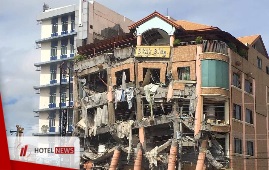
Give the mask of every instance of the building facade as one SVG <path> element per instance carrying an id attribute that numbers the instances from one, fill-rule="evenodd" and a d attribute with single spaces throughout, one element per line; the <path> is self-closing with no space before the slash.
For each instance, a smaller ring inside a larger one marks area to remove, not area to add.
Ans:
<path id="1" fill-rule="evenodd" d="M 39 132 L 33 135 L 61 135 L 61 132 L 66 133 L 71 134 L 73 130 L 72 124 L 73 122 L 73 107 L 74 103 L 73 96 L 73 60 L 76 55 L 76 47 L 90 43 L 96 42 L 107 38 L 120 35 L 127 31 L 128 31 L 128 25 L 132 24 L 133 22 L 127 18 L 94 1 L 83 1 L 81 0 L 79 4 L 71 5 L 52 9 L 47 5 L 44 4 L 42 13 L 37 17 L 37 21 L 41 24 L 41 39 L 36 41 L 37 46 L 41 51 L 41 58 L 40 62 L 34 64 L 40 73 L 40 84 L 33 87 L 40 96 L 39 108 L 35 110 L 39 117 Z"/>
<path id="2" fill-rule="evenodd" d="M 269 118 L 268 113 L 269 60 L 261 36 L 250 36 L 237 38 L 219 28 L 182 20 L 175 20 L 155 12 L 141 20 L 129 26 L 130 32 L 121 36 L 78 47 L 78 52 L 84 60 L 76 60 L 74 66 L 74 122 L 76 126 L 74 134 L 83 137 L 85 149 L 82 159 L 85 169 L 90 169 L 94 167 L 114 169 L 194 169 L 198 170 L 207 169 L 233 169 L 237 170 L 256 169 L 268 169 L 269 146 L 268 131 Z"/>

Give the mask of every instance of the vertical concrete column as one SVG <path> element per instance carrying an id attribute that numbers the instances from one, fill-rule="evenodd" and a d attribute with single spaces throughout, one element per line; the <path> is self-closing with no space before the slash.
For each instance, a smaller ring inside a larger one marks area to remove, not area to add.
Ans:
<path id="1" fill-rule="evenodd" d="M 117 149 L 116 147 L 116 149 L 113 154 L 113 155 L 109 169 L 110 170 L 116 170 L 117 168 L 117 167 L 120 157 L 121 150 L 119 146 Z"/>
<path id="2" fill-rule="evenodd" d="M 141 170 L 142 166 L 142 158 L 143 154 L 142 147 L 141 143 L 138 143 L 137 148 L 137 153 L 136 158 L 134 162 L 134 170 Z"/>
<path id="3" fill-rule="evenodd" d="M 253 79 L 253 99 L 254 103 L 253 101 L 254 106 L 253 109 L 254 119 L 253 123 L 254 121 L 254 125 L 255 129 L 254 127 L 255 136 L 254 151 L 254 157 L 257 157 L 257 149 L 258 151 L 257 142 L 257 130 L 256 126 L 258 122 L 257 123 L 256 104 L 256 81 L 257 80 Z M 255 159 L 255 169 L 258 169 L 258 161 L 259 160 Z M 269 164 L 269 159 L 268 161 L 268 166 Z M 267 144 L 269 145 L 268 142 Z M 267 93 L 266 94 L 267 96 Z"/>
<path id="4" fill-rule="evenodd" d="M 178 145 L 176 140 L 173 140 L 171 145 L 169 158 L 168 159 L 168 170 L 174 170 L 176 169 L 177 153 L 177 147 Z"/>
<path id="5" fill-rule="evenodd" d="M 135 74 L 136 80 L 135 78 L 136 84 L 136 100 L 137 108 L 136 119 L 140 121 L 141 121 L 143 117 L 142 112 L 142 106 L 143 108 L 142 104 L 141 95 L 139 91 L 140 91 L 139 89 L 140 87 L 138 77 L 138 61 L 135 61 Z"/>
<path id="6" fill-rule="evenodd" d="M 115 110 L 113 102 L 113 92 L 111 73 L 111 68 L 108 68 L 107 71 L 107 88 L 108 94 L 107 92 L 108 108 L 108 120 L 110 121 L 108 121 L 110 125 L 114 124 L 115 122 Z"/>
<path id="7" fill-rule="evenodd" d="M 139 130 L 139 140 L 142 145 L 144 148 L 145 150 L 145 128 L 144 127 L 140 127 Z"/>
<path id="8" fill-rule="evenodd" d="M 90 161 L 86 162 L 84 165 L 84 169 L 87 170 L 92 170 L 93 166 L 93 163 Z"/>
<path id="9" fill-rule="evenodd" d="M 170 35 L 170 45 L 172 48 L 174 43 L 175 37 L 175 35 Z"/>
<path id="10" fill-rule="evenodd" d="M 201 85 L 202 81 L 201 74 L 201 65 L 200 54 L 202 54 L 202 48 L 203 48 L 202 44 L 198 44 L 197 46 L 196 61 L 196 76 L 197 80 L 196 87 L 197 103 L 195 115 L 194 130 L 194 136 L 196 136 L 199 132 L 201 128 L 201 124 L 203 113 L 202 115 L 203 104 L 203 100 L 202 102 L 203 97 L 201 95 Z"/>
<path id="11" fill-rule="evenodd" d="M 142 35 L 137 35 L 137 46 L 141 46 L 142 42 Z"/>
<path id="12" fill-rule="evenodd" d="M 241 87 L 243 91 L 242 94 L 241 99 L 242 103 L 241 108 L 241 118 L 243 122 L 243 133 L 242 138 L 243 136 L 242 142 L 243 140 L 242 145 L 242 153 L 245 154 L 246 152 L 246 140 L 245 135 L 246 137 L 245 133 L 246 135 L 245 130 L 246 132 L 245 128 L 246 130 L 245 125 L 246 127 L 245 120 L 245 95 L 244 90 L 245 92 L 245 76 L 247 76 L 243 73 L 241 74 L 242 76 L 241 82 L 242 81 L 241 85 L 242 85 Z M 243 165 L 244 169 L 245 170 L 246 170 L 246 159 L 243 160 L 244 166 Z"/>
<path id="13" fill-rule="evenodd" d="M 73 115 L 74 118 L 73 123 L 74 127 L 78 122 L 79 117 L 78 113 L 79 115 L 78 108 L 79 99 L 78 92 L 78 77 L 76 73 L 75 72 L 73 79 L 73 98 L 74 102 Z"/>
<path id="14" fill-rule="evenodd" d="M 203 170 L 204 168 L 204 163 L 206 155 L 207 145 L 208 142 L 207 139 L 205 140 L 203 140 L 201 144 L 201 147 L 199 153 L 197 162 L 196 166 L 196 170 Z"/>

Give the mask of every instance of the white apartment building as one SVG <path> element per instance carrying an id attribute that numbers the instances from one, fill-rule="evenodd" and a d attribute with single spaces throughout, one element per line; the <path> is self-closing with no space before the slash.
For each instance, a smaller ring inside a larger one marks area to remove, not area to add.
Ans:
<path id="1" fill-rule="evenodd" d="M 73 87 L 72 83 L 73 79 L 73 74 L 72 63 L 78 46 L 95 42 L 101 39 L 104 39 L 122 34 L 129 31 L 127 27 L 134 22 L 96 2 L 92 1 L 80 0 L 77 4 L 51 9 L 46 6 L 41 14 L 37 17 L 37 21 L 41 24 L 41 39 L 35 41 L 41 52 L 40 62 L 34 64 L 40 73 L 40 84 L 34 87 L 36 93 L 40 95 L 39 108 L 34 110 L 39 116 L 39 132 L 32 135 L 60 135 L 60 109 L 67 109 L 67 124 L 66 129 L 67 135 L 72 133 L 73 117 Z M 60 81 L 60 66 L 65 68 L 66 72 L 62 74 L 62 78 Z M 46 125 L 47 127 L 46 134 L 44 131 Z"/>

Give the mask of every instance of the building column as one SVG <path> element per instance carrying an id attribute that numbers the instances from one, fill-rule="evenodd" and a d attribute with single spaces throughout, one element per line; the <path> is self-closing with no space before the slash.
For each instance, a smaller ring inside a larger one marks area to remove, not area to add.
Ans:
<path id="1" fill-rule="evenodd" d="M 176 169 L 177 155 L 178 151 L 177 153 L 177 145 L 178 145 L 176 140 L 173 140 L 171 145 L 169 158 L 168 159 L 168 170 L 174 170 Z"/>
<path id="2" fill-rule="evenodd" d="M 116 148 L 113 154 L 113 155 L 109 169 L 110 170 L 116 170 L 117 168 L 120 157 L 120 151 L 121 153 L 120 149 L 121 150 L 119 146 L 117 149 Z"/>
<path id="3" fill-rule="evenodd" d="M 111 77 L 111 70 L 109 67 L 107 70 L 107 87 L 108 95 L 107 93 L 108 107 L 108 121 L 110 125 L 114 124 L 115 122 L 115 110 L 113 100 L 113 89 Z"/>
<path id="4" fill-rule="evenodd" d="M 142 159 L 143 153 L 141 143 L 138 143 L 137 148 L 137 153 L 134 163 L 134 170 L 141 170 L 142 165 L 142 161 L 143 157 Z"/>
<path id="5" fill-rule="evenodd" d="M 201 95 L 201 80 L 202 82 L 201 75 L 201 64 L 200 55 L 202 52 L 202 44 L 198 44 L 197 46 L 196 63 L 196 72 L 197 82 L 196 87 L 197 103 L 195 115 L 194 132 L 194 136 L 196 136 L 199 132 L 201 128 L 201 124 L 203 113 L 202 115 L 203 104 L 203 100 L 202 102 L 203 97 Z"/>
<path id="6" fill-rule="evenodd" d="M 78 107 L 79 103 L 78 105 L 79 101 L 78 103 L 79 99 L 78 92 L 78 77 L 76 73 L 74 74 L 73 83 L 73 98 L 74 104 L 73 113 L 74 121 L 73 119 L 73 124 L 75 127 L 78 122 L 79 117 L 78 113 L 79 115 Z"/>
<path id="7" fill-rule="evenodd" d="M 137 46 L 141 46 L 142 42 L 142 35 L 137 35 Z"/>
<path id="8" fill-rule="evenodd" d="M 175 37 L 175 35 L 170 35 L 170 45 L 172 48 L 174 43 Z"/>

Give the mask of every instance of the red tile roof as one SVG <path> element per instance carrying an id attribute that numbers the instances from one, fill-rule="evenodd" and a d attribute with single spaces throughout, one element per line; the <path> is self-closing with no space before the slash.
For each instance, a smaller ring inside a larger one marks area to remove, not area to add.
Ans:
<path id="1" fill-rule="evenodd" d="M 261 37 L 260 35 L 252 35 L 250 36 L 238 37 L 237 39 L 243 43 L 246 44 L 247 43 L 251 45 L 253 45 L 253 43 L 255 43 L 257 39 Z"/>
<path id="2" fill-rule="evenodd" d="M 179 20 L 174 22 L 181 26 L 184 30 L 196 30 L 207 29 L 211 29 L 216 27 L 208 26 L 209 25 L 200 24 L 184 20 Z"/>

